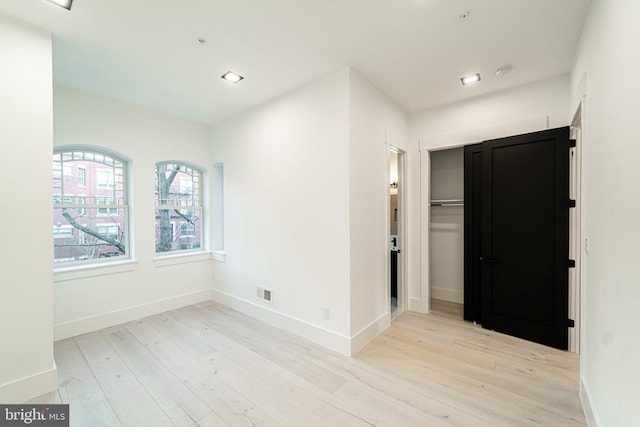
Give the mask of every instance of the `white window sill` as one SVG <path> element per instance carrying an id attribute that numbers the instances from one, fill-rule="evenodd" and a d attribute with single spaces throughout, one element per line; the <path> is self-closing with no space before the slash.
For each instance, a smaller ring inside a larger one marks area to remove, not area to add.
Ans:
<path id="1" fill-rule="evenodd" d="M 157 256 L 153 260 L 156 267 L 162 267 L 180 264 L 191 263 L 195 262 L 210 261 L 212 258 L 212 253 L 208 251 L 203 251 L 201 252 L 193 252 L 173 254 Z"/>
<path id="2" fill-rule="evenodd" d="M 137 261 L 131 260 L 127 260 L 123 261 L 113 262 L 102 264 L 97 264 L 77 266 L 54 268 L 54 282 L 60 282 L 79 279 L 127 272 L 136 270 L 137 265 Z"/>
<path id="3" fill-rule="evenodd" d="M 219 251 L 212 251 L 212 256 L 213 260 L 219 262 L 224 263 L 226 258 L 226 252 L 222 250 L 217 250 Z"/>

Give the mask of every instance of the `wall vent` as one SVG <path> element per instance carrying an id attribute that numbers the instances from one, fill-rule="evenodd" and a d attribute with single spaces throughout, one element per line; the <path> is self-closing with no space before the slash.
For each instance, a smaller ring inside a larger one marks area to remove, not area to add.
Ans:
<path id="1" fill-rule="evenodd" d="M 270 289 L 266 289 L 258 286 L 257 291 L 257 296 L 258 298 L 267 302 L 272 303 L 272 292 Z"/>

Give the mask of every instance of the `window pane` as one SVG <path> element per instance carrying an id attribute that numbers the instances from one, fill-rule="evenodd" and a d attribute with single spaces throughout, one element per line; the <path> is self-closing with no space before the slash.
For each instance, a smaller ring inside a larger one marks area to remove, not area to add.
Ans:
<path id="1" fill-rule="evenodd" d="M 54 262 L 90 260 L 111 257 L 117 257 L 126 255 L 126 238 L 124 225 L 127 212 L 125 208 L 115 209 L 112 215 L 105 217 L 97 213 L 98 208 L 54 208 Z"/>
<path id="2" fill-rule="evenodd" d="M 105 258 L 126 256 L 127 237 L 126 233 L 128 216 L 126 189 L 126 166 L 124 162 L 115 159 L 109 155 L 90 151 L 75 150 L 53 153 L 53 193 L 54 213 L 53 217 L 54 251 L 55 263 L 88 261 Z"/>
<path id="3" fill-rule="evenodd" d="M 168 252 L 173 251 L 180 250 L 201 249 L 201 232 L 200 209 L 166 209 L 156 208 L 156 253 Z"/>
<path id="4" fill-rule="evenodd" d="M 156 206 L 199 206 L 200 178 L 201 173 L 191 168 L 179 165 L 171 164 L 158 164 L 156 168 Z"/>
<path id="5" fill-rule="evenodd" d="M 156 171 L 156 253 L 163 253 L 184 250 L 197 250 L 202 248 L 202 231 L 201 226 L 202 208 L 200 204 L 200 191 L 201 171 L 184 164 L 174 163 L 157 163 Z"/>

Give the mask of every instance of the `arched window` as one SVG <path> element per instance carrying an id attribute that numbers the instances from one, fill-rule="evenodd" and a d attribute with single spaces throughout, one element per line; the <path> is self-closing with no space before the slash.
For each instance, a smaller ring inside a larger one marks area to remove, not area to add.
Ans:
<path id="1" fill-rule="evenodd" d="M 156 164 L 155 178 L 156 184 L 156 229 L 155 238 L 157 255 L 178 251 L 189 251 L 202 250 L 202 221 L 203 213 L 201 191 L 202 171 L 184 163 L 172 162 L 161 162 Z"/>
<path id="2" fill-rule="evenodd" d="M 54 260 L 55 264 L 70 263 L 88 263 L 102 261 L 106 258 L 117 258 L 128 257 L 128 232 L 127 163 L 122 159 L 106 152 L 88 148 L 62 149 L 54 150 L 53 159 L 53 202 L 54 206 L 53 223 L 54 245 Z"/>

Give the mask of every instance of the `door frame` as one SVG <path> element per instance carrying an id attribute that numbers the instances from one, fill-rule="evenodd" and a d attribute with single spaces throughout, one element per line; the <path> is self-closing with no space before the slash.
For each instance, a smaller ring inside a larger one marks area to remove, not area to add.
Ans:
<path id="1" fill-rule="evenodd" d="M 523 119 L 496 123 L 476 128 L 449 133 L 424 136 L 418 139 L 418 144 L 420 155 L 420 246 L 421 250 L 420 261 L 420 287 L 418 292 L 410 297 L 410 306 L 419 311 L 429 312 L 430 290 L 429 276 L 430 270 L 429 265 L 430 237 L 429 224 L 430 208 L 429 204 L 430 172 L 429 151 L 456 148 L 492 139 L 533 132 L 546 129 L 550 129 L 548 116 L 537 116 Z M 569 351 L 579 353 L 579 338 L 581 333 L 580 322 L 580 299 L 584 295 L 580 293 L 581 283 L 584 279 L 584 266 L 583 257 L 576 257 L 576 270 L 581 272 L 577 286 L 577 292 L 580 297 L 577 302 L 575 314 L 569 311 L 575 321 L 575 328 L 570 328 L 570 335 L 574 334 L 577 339 L 570 339 Z M 582 165 L 584 161 L 584 155 L 580 152 L 584 151 L 585 127 L 585 94 L 579 101 L 577 106 L 573 111 L 581 116 L 582 132 L 582 146 L 578 146 L 578 154 L 581 167 L 577 174 L 577 179 L 581 184 L 577 205 L 584 204 L 583 195 L 584 181 Z M 583 211 L 578 211 L 580 220 L 575 238 L 581 243 L 585 225 Z M 579 256 L 585 248 L 579 251 Z"/>
<path id="2" fill-rule="evenodd" d="M 583 203 L 583 178 L 584 139 L 583 132 L 585 113 L 585 103 L 583 98 L 577 105 L 570 127 L 571 131 L 570 137 L 576 140 L 576 147 L 571 149 L 570 177 L 570 198 L 576 200 L 576 205 L 570 217 L 570 259 L 575 260 L 575 268 L 571 269 L 569 279 L 569 318 L 574 319 L 574 327 L 569 329 L 569 351 L 580 354 L 582 315 L 581 317 L 583 279 L 584 275 L 583 250 L 587 249 L 582 247 L 582 238 L 584 230 Z"/>
<path id="3" fill-rule="evenodd" d="M 391 286 L 390 281 L 391 263 L 390 256 L 387 256 L 387 285 L 386 289 L 387 301 L 387 310 L 391 322 L 401 313 L 406 310 L 408 305 L 407 296 L 407 286 L 406 282 L 407 272 L 407 249 L 406 245 L 407 239 L 407 225 L 406 168 L 406 152 L 398 147 L 391 144 L 387 143 L 387 182 L 391 184 L 391 151 L 397 153 L 397 165 L 398 173 L 397 180 L 398 184 L 397 203 L 399 211 L 398 223 L 398 241 L 400 249 L 397 260 L 397 308 L 393 314 L 391 310 Z M 387 241 L 389 240 L 390 232 L 390 203 L 391 189 L 389 184 L 387 190 L 386 213 L 386 229 Z"/>

